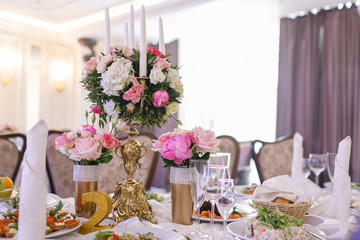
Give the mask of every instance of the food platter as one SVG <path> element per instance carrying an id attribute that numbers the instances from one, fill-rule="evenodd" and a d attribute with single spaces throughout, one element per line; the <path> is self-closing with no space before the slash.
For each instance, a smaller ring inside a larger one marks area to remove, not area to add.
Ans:
<path id="1" fill-rule="evenodd" d="M 200 217 L 200 221 L 206 222 L 210 222 L 211 220 L 211 218 Z M 244 217 L 243 218 L 231 219 L 227 219 L 228 224 L 230 222 L 232 222 L 242 220 Z M 223 219 L 214 219 L 214 222 L 217 223 L 223 223 Z M 194 216 L 193 214 L 192 219 L 196 220 L 197 219 L 195 215 Z"/>
<path id="2" fill-rule="evenodd" d="M 80 219 L 80 224 L 74 228 L 66 228 L 61 230 L 55 231 L 52 232 L 46 235 L 45 234 L 45 239 L 48 239 L 61 236 L 72 232 L 77 230 L 82 224 L 81 220 Z"/>

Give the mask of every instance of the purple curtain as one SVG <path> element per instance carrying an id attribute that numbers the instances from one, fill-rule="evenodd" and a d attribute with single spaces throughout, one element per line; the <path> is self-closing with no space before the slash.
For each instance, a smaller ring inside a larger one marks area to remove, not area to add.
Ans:
<path id="1" fill-rule="evenodd" d="M 347 136 L 351 136 L 352 140 L 351 173 L 353 181 L 360 181 L 360 160 L 359 143 L 360 131 L 359 127 L 360 121 L 360 96 L 359 59 L 360 55 L 359 48 L 359 30 L 360 26 L 358 9 L 354 6 L 349 9 L 322 11 L 316 15 L 312 14 L 294 19 L 282 18 L 280 24 L 280 42 L 277 123 L 277 136 L 290 135 L 297 131 L 304 136 L 304 155 L 306 156 L 310 153 L 336 152 L 339 141 Z"/>

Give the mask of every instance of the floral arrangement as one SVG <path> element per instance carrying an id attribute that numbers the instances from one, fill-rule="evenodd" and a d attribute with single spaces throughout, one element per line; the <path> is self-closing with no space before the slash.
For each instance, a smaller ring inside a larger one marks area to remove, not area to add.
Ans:
<path id="1" fill-rule="evenodd" d="M 102 56 L 98 61 L 93 57 L 86 63 L 82 77 L 82 81 L 83 87 L 89 91 L 87 99 L 92 102 L 92 112 L 99 115 L 99 126 L 103 128 L 109 119 L 115 127 L 120 120 L 128 125 L 138 125 L 150 127 L 156 125 L 160 127 L 168 122 L 168 118 L 174 118 L 173 114 L 178 111 L 178 105 L 181 101 L 183 93 L 183 86 L 176 66 L 171 66 L 166 56 L 154 48 L 149 46 L 147 48 L 147 75 L 149 79 L 138 78 L 139 61 L 140 57 L 139 50 L 136 48 L 131 49 L 126 46 L 117 46 L 111 48 L 110 54 Z"/>
<path id="2" fill-rule="evenodd" d="M 111 154 L 115 149 L 116 147 L 121 146 L 121 142 L 114 138 L 113 134 L 103 133 L 99 133 L 93 126 L 89 125 L 84 125 L 80 131 L 64 133 L 55 139 L 55 149 L 59 151 L 73 161 L 76 165 L 97 165 L 101 163 L 107 163 L 111 161 L 113 157 Z"/>
<path id="3" fill-rule="evenodd" d="M 190 131 L 185 130 L 181 129 L 174 129 L 174 131 L 166 133 L 160 136 L 159 139 L 154 141 L 152 150 L 155 151 L 160 152 L 162 158 L 165 163 L 165 167 L 189 167 L 189 159 L 209 159 L 210 153 L 215 153 L 217 150 L 221 140 L 215 138 L 215 133 L 209 130 L 205 130 L 200 127 L 196 127 Z"/>

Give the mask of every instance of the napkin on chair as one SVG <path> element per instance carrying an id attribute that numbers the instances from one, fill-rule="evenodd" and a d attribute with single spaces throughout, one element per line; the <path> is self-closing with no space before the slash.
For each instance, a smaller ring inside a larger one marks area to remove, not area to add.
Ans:
<path id="1" fill-rule="evenodd" d="M 45 174 L 45 164 L 48 129 L 47 125 L 42 119 L 27 133 L 27 147 L 24 158 L 24 166 L 20 188 L 19 220 L 19 230 L 14 239 L 20 239 L 35 240 L 44 239 L 45 235 L 46 219 L 46 198 L 47 190 L 44 182 Z"/>
<path id="2" fill-rule="evenodd" d="M 348 136 L 339 143 L 338 150 L 335 161 L 334 180 L 333 195 L 334 201 L 334 205 L 333 218 L 344 222 L 348 222 L 349 214 L 349 205 L 350 207 L 352 193 L 351 192 L 351 179 L 348 173 L 349 171 L 349 167 L 351 148 L 351 138 Z"/>

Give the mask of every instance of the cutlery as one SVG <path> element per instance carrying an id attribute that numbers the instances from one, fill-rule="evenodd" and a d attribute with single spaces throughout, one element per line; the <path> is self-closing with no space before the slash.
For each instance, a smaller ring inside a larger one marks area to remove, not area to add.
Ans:
<path id="1" fill-rule="evenodd" d="M 325 238 L 313 232 L 309 232 L 310 234 L 311 235 L 321 240 L 327 240 Z"/>

